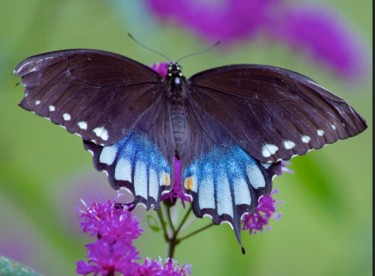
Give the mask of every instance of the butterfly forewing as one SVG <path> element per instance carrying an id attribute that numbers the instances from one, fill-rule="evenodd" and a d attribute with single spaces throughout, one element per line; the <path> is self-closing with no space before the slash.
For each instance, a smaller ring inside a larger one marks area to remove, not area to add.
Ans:
<path id="1" fill-rule="evenodd" d="M 288 70 L 270 66 L 256 65 L 232 65 L 213 69 L 196 74 L 190 78 L 190 85 L 193 99 L 202 102 L 202 110 L 220 123 L 229 140 L 245 149 L 254 158 L 262 162 L 275 162 L 279 160 L 287 160 L 296 155 L 301 155 L 312 149 L 320 148 L 326 144 L 330 143 L 356 135 L 366 128 L 364 120 L 342 99 L 334 95 L 310 79 L 300 74 Z M 220 143 L 224 137 L 218 137 L 211 133 L 215 138 L 216 143 Z"/>
<path id="2" fill-rule="evenodd" d="M 141 64 L 125 57 L 111 53 L 95 50 L 67 50 L 48 53 L 28 58 L 16 67 L 15 74 L 22 78 L 22 82 L 25 87 L 25 98 L 20 102 L 21 107 L 34 112 L 41 116 L 49 118 L 53 122 L 66 128 L 69 132 L 79 134 L 85 140 L 104 145 L 113 144 L 119 140 L 135 126 L 137 119 L 161 97 L 161 93 L 155 93 L 162 88 L 161 78 L 156 72 Z"/>

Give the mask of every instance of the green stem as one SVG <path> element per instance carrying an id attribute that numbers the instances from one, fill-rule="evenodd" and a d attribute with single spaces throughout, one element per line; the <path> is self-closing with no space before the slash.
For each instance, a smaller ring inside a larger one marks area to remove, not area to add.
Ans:
<path id="1" fill-rule="evenodd" d="M 215 224 L 212 223 L 207 225 L 206 226 L 199 229 L 179 239 L 179 243 L 180 242 L 192 236 L 209 228 Z"/>
<path id="2" fill-rule="evenodd" d="M 162 210 L 160 207 L 157 211 L 157 214 L 161 224 L 164 235 L 165 240 L 168 242 L 169 238 L 165 223 L 165 222 Z"/>
<path id="3" fill-rule="evenodd" d="M 166 206 L 167 212 L 167 216 L 169 224 L 173 234 L 174 236 L 175 230 L 171 216 L 171 211 L 170 213 L 171 207 L 172 206 Z"/>
<path id="4" fill-rule="evenodd" d="M 186 212 L 179 225 L 176 229 L 173 224 L 171 215 L 170 210 L 171 206 L 165 205 L 167 214 L 167 223 L 164 219 L 162 208 L 159 208 L 157 211 L 158 217 L 162 225 L 162 227 L 164 234 L 165 239 L 168 244 L 168 256 L 169 258 L 173 258 L 175 251 L 177 245 L 182 241 L 209 228 L 215 224 L 212 223 L 193 232 L 181 238 L 178 238 L 178 234 L 179 234 L 183 226 L 185 225 L 188 218 L 192 211 L 192 207 L 191 206 L 187 212 Z M 168 234 L 168 228 L 167 230 L 166 223 L 172 232 Z"/>
<path id="5" fill-rule="evenodd" d="M 188 211 L 186 213 L 177 229 L 178 230 L 175 230 L 171 219 L 170 218 L 170 222 L 172 230 L 172 236 L 168 241 L 169 246 L 168 251 L 168 256 L 169 258 L 173 258 L 176 246 L 180 243 L 181 240 L 177 238 L 178 234 L 185 223 L 188 217 L 192 210 L 191 206 Z M 170 216 L 170 214 L 168 211 L 168 215 Z M 169 207 L 168 210 L 170 210 Z"/>
<path id="6" fill-rule="evenodd" d="M 168 256 L 169 258 L 173 258 L 175 250 L 176 247 L 179 242 L 179 241 L 175 235 L 173 235 L 173 237 L 168 240 L 169 247 L 168 248 Z"/>
<path id="7" fill-rule="evenodd" d="M 176 234 L 178 234 L 181 229 L 186 221 L 188 217 L 192 210 L 192 207 L 190 207 L 188 211 L 186 213 L 179 226 L 176 231 Z"/>

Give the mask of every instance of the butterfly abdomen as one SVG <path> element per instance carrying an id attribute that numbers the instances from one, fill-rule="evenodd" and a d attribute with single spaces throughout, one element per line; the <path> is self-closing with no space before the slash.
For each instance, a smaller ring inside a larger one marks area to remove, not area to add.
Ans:
<path id="1" fill-rule="evenodd" d="M 182 156 L 184 149 L 184 141 L 186 137 L 186 133 L 187 129 L 186 130 L 187 122 L 185 108 L 184 104 L 182 104 L 178 102 L 171 102 L 169 106 L 169 110 L 170 120 L 173 136 L 175 143 L 176 149 L 175 147 L 175 152 L 176 156 L 180 159 Z"/>
<path id="2" fill-rule="evenodd" d="M 189 91 L 186 81 L 186 78 L 182 75 L 181 71 L 181 67 L 177 64 L 171 63 L 167 68 L 168 74 L 166 78 L 169 83 L 170 87 L 166 94 L 168 100 L 169 108 L 169 115 L 171 126 L 172 131 L 175 144 L 175 155 L 180 159 L 182 158 L 184 150 L 184 146 L 187 136 L 187 125 L 186 104 Z"/>

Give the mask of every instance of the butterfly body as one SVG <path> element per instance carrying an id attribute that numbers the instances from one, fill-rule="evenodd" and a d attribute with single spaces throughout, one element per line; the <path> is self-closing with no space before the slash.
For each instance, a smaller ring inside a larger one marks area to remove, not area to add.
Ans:
<path id="1" fill-rule="evenodd" d="M 110 184 L 116 189 L 127 188 L 135 197 L 135 203 L 144 204 L 147 209 L 159 206 L 162 195 L 170 192 L 176 184 L 191 199 L 194 213 L 199 217 L 210 216 L 215 224 L 226 222 L 232 225 L 239 240 L 241 216 L 255 211 L 259 197 L 271 191 L 273 177 L 281 173 L 281 162 L 336 141 L 357 135 L 366 128 L 365 122 L 351 106 L 306 76 L 279 67 L 246 64 L 225 66 L 204 71 L 194 75 L 188 79 L 183 76 L 180 65 L 173 63 L 167 66 L 165 77 L 148 67 L 124 56 L 104 51 L 84 49 L 75 49 L 47 53 L 28 58 L 17 66 L 14 73 L 21 77 L 26 93 L 20 105 L 80 136 L 86 149 L 92 152 L 96 169 L 107 172 Z M 177 161 L 182 170 L 175 170 Z"/>
<path id="2" fill-rule="evenodd" d="M 186 104 L 189 99 L 189 95 L 191 92 L 188 88 L 187 82 L 185 78 L 181 72 L 181 67 L 175 63 L 169 64 L 167 69 L 168 73 L 166 77 L 166 82 L 168 83 L 168 87 L 166 95 L 169 107 L 170 121 L 172 131 L 175 144 L 175 152 L 176 156 L 180 159 L 183 153 L 184 149 L 185 139 L 189 139 L 188 138 L 189 133 L 187 128 L 188 124 L 187 123 Z"/>

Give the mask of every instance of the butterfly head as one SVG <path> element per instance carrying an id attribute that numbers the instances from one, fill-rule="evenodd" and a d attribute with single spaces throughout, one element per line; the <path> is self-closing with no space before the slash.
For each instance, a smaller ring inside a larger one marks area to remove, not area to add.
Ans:
<path id="1" fill-rule="evenodd" d="M 180 65 L 177 63 L 170 63 L 167 67 L 167 78 L 171 80 L 172 80 L 172 87 L 180 87 L 181 83 L 181 80 L 183 77 L 181 70 L 182 69 Z"/>
<path id="2" fill-rule="evenodd" d="M 168 72 L 167 76 L 170 78 L 179 78 L 183 76 L 181 71 L 182 67 L 177 63 L 169 63 L 167 67 L 167 72 Z"/>

